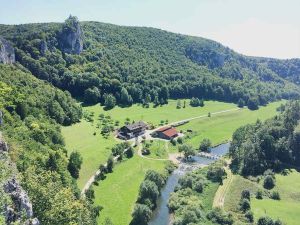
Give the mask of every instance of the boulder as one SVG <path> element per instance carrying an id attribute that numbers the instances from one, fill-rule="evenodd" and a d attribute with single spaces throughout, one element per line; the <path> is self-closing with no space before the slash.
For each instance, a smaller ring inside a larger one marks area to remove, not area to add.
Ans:
<path id="1" fill-rule="evenodd" d="M 76 17 L 70 16 L 65 22 L 61 31 L 59 35 L 59 44 L 61 49 L 64 53 L 73 54 L 80 54 L 83 50 L 83 33 L 78 20 Z"/>
<path id="2" fill-rule="evenodd" d="M 8 64 L 12 64 L 15 63 L 15 52 L 13 47 L 8 41 L 1 37 L 0 38 L 0 63 Z"/>

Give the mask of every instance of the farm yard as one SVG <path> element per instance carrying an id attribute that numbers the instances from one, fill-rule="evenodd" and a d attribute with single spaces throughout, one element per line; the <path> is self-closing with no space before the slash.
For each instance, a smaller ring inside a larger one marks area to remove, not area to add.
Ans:
<path id="1" fill-rule="evenodd" d="M 68 152 L 78 151 L 83 158 L 78 184 L 81 189 L 98 168 L 100 164 L 104 164 L 111 153 L 112 147 L 121 141 L 115 138 L 113 130 L 133 121 L 137 121 L 141 120 L 154 125 L 155 127 L 178 121 L 201 116 L 201 118 L 194 119 L 183 125 L 176 128 L 179 131 L 183 131 L 185 135 L 184 142 L 192 145 L 197 148 L 203 138 L 208 138 L 212 141 L 213 145 L 228 141 L 235 129 L 242 125 L 249 123 L 253 123 L 258 119 L 264 120 L 277 114 L 276 108 L 281 105 L 284 101 L 272 103 L 255 111 L 251 111 L 245 108 L 239 109 L 235 104 L 212 101 L 206 101 L 204 107 L 191 107 L 186 99 L 186 108 L 176 108 L 176 101 L 170 100 L 168 105 L 147 108 L 137 105 L 127 108 L 116 107 L 110 111 L 105 111 L 102 106 L 97 105 L 84 107 L 85 115 L 81 122 L 71 126 L 66 127 L 62 127 L 62 131 Z M 98 186 L 94 185 L 93 188 L 95 192 L 95 204 L 102 206 L 101 216 L 97 219 L 102 224 L 107 216 L 114 222 L 118 221 L 118 225 L 127 225 L 131 220 L 131 213 L 138 195 L 139 186 L 143 179 L 146 171 L 150 169 L 159 171 L 163 171 L 166 161 L 159 161 L 156 159 L 168 159 L 168 154 L 177 152 L 178 147 L 173 145 L 169 142 L 155 140 L 148 145 L 150 152 L 149 157 L 154 159 L 141 158 L 136 152 L 133 158 L 126 159 L 116 165 L 112 173 L 108 173 L 105 179 L 99 182 Z M 108 132 L 102 132 L 108 128 Z M 225 111 L 220 113 L 214 114 L 221 111 Z M 207 117 L 210 112 L 211 116 Z"/>

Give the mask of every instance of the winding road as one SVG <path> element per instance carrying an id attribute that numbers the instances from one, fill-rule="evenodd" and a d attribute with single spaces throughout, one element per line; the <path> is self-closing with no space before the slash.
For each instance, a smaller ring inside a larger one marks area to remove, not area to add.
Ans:
<path id="1" fill-rule="evenodd" d="M 204 115 L 189 118 L 182 120 L 173 122 L 166 125 L 161 126 L 156 128 L 152 130 L 147 130 L 145 136 L 147 140 L 150 139 L 154 139 L 149 135 L 153 132 L 161 128 L 166 126 L 170 126 L 182 123 L 189 122 L 189 121 L 198 119 L 208 117 L 208 113 Z M 96 177 L 100 174 L 100 170 L 97 170 L 93 176 L 91 176 L 84 186 L 81 192 L 81 195 L 84 196 L 85 192 L 88 190 L 95 180 Z M 138 150 L 138 155 L 143 158 L 149 160 L 167 161 L 172 160 L 173 160 L 174 157 L 176 160 L 176 156 L 169 157 L 169 159 L 156 159 L 144 156 L 143 154 L 142 156 L 141 150 L 142 146 L 140 144 Z M 216 112 L 211 113 L 211 115 L 215 115 L 224 113 L 229 112 L 235 111 L 242 110 L 242 108 L 234 108 L 232 109 L 224 110 Z M 115 162 L 117 160 L 119 156 L 114 157 Z M 131 146 L 133 146 L 135 145 L 135 141 L 134 141 Z M 138 138 L 138 143 L 140 143 L 140 142 Z M 105 167 L 108 164 L 104 164 Z M 126 149 L 125 149 L 124 152 L 128 150 Z"/>

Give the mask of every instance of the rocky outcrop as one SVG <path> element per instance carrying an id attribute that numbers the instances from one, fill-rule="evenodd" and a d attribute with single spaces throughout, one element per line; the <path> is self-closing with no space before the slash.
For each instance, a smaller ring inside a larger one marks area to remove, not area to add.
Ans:
<path id="1" fill-rule="evenodd" d="M 0 38 L 0 63 L 9 64 L 15 63 L 15 52 L 13 47 L 8 41 L 1 37 Z"/>
<path id="2" fill-rule="evenodd" d="M 10 161 L 8 153 L 8 144 L 4 141 L 0 131 L 0 162 L 2 165 L 2 169 L 5 170 L 1 172 L 6 172 L 6 176 L 1 177 L 5 179 L 0 179 L 0 186 L 1 190 L 0 191 L 1 197 L 5 195 L 9 199 L 5 204 L 1 206 L 0 210 L 1 214 L 5 217 L 6 224 L 10 225 L 16 222 L 24 221 L 23 225 L 39 225 L 40 223 L 38 219 L 33 217 L 33 212 L 32 205 L 27 194 L 20 185 L 14 175 L 17 174 L 17 170 L 15 164 Z"/>
<path id="3" fill-rule="evenodd" d="M 61 49 L 64 53 L 73 54 L 79 54 L 82 52 L 83 48 L 83 33 L 81 28 L 78 19 L 75 17 L 70 16 L 65 22 L 63 26 L 62 30 L 59 35 L 59 44 Z"/>

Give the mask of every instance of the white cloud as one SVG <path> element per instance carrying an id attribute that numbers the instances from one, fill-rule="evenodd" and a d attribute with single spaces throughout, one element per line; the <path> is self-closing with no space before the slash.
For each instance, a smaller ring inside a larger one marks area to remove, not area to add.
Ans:
<path id="1" fill-rule="evenodd" d="M 244 22 L 227 26 L 215 31 L 204 33 L 202 35 L 208 38 L 216 40 L 240 53 L 247 55 L 256 56 L 262 56 L 280 58 L 300 58 L 300 27 L 296 27 L 289 24 L 279 24 L 269 23 L 255 19 L 249 19 Z"/>

